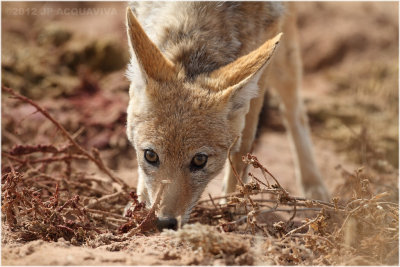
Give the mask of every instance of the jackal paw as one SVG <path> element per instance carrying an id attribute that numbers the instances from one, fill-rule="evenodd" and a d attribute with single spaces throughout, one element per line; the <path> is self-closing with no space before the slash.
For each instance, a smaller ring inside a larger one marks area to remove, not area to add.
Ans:
<path id="1" fill-rule="evenodd" d="M 132 205 L 134 203 L 131 201 L 129 202 L 128 203 L 124 208 L 122 216 L 125 217 L 127 216 L 128 211 Z"/>
<path id="2" fill-rule="evenodd" d="M 222 205 L 227 204 L 227 198 L 223 198 L 219 200 L 219 204 Z"/>
<path id="3" fill-rule="evenodd" d="M 314 185 L 316 186 L 311 186 L 304 189 L 304 194 L 307 199 L 314 200 L 319 200 L 327 202 L 331 201 L 330 200 L 330 195 L 328 191 L 325 186 L 321 185 Z"/>

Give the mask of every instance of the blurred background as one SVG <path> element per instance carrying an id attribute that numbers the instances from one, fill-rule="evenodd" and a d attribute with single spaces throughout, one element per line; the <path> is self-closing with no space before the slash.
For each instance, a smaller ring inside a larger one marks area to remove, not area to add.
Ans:
<path id="1" fill-rule="evenodd" d="M 363 165 L 375 175 L 372 181 L 378 191 L 383 188 L 397 188 L 398 154 L 398 69 L 399 36 L 398 2 L 297 2 L 299 31 L 304 69 L 303 94 L 309 116 L 318 164 L 330 188 L 337 191 L 342 178 L 337 171 L 339 165 L 352 170 Z M 126 2 L 2 2 L 2 72 L 2 85 L 9 87 L 33 99 L 45 107 L 83 146 L 99 148 L 108 165 L 133 187 L 136 183 L 136 164 L 134 151 L 128 143 L 125 133 L 126 111 L 128 100 L 128 82 L 124 74 L 129 57 L 124 23 Z M 293 160 L 278 108 L 279 100 L 271 89 L 267 108 L 262 111 L 259 135 L 254 154 L 277 176 L 284 180 L 282 184 L 296 194 L 298 190 L 293 187 Z M 15 144 L 54 144 L 61 139 L 52 125 L 29 105 L 17 102 L 2 93 L 2 150 L 8 150 Z M 220 193 L 220 175 L 210 188 L 210 192 Z"/>

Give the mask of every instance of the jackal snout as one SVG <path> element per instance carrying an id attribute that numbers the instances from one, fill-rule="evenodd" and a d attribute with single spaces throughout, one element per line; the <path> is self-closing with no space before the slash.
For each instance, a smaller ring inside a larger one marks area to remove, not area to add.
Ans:
<path id="1" fill-rule="evenodd" d="M 161 196 L 161 199 L 158 214 L 157 212 L 157 217 L 162 218 L 177 218 L 182 215 L 186 215 L 184 214 L 191 208 L 189 204 L 194 202 L 198 196 L 197 197 L 194 190 L 194 186 L 189 180 L 193 178 L 189 174 L 187 177 L 183 176 L 177 177 L 173 177 L 172 182 L 166 186 L 164 191 Z"/>
<path id="2" fill-rule="evenodd" d="M 191 210 L 187 207 L 188 199 L 192 198 L 189 185 L 182 176 L 181 179 L 174 179 L 166 181 L 164 180 L 157 194 L 161 194 L 158 196 L 160 198 L 159 209 L 157 213 L 157 219 L 156 224 L 158 229 L 161 231 L 164 229 L 172 229 L 176 230 L 179 224 L 188 220 L 189 214 L 188 210 Z M 183 193 L 177 192 L 177 188 L 180 188 Z M 183 214 L 187 214 L 188 215 L 180 216 Z"/>

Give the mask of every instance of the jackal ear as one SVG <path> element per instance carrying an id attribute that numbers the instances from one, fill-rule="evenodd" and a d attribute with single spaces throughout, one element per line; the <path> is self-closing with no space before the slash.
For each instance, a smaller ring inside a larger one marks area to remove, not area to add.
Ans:
<path id="1" fill-rule="evenodd" d="M 137 63 L 139 66 L 143 80 L 151 79 L 162 82 L 163 81 L 167 81 L 176 76 L 175 66 L 171 61 L 167 59 L 157 47 L 150 39 L 145 32 L 134 15 L 131 9 L 128 7 L 126 12 L 127 20 L 126 19 L 127 26 L 127 32 L 131 54 L 136 56 Z M 129 72 L 135 70 L 135 60 L 132 59 L 131 65 L 128 70 L 128 77 L 129 76 L 137 75 Z"/>
<path id="2" fill-rule="evenodd" d="M 212 72 L 209 76 L 213 82 L 217 90 L 222 90 L 223 98 L 227 101 L 231 102 L 232 109 L 237 109 L 248 104 L 250 100 L 258 95 L 257 76 L 261 75 L 263 70 L 269 62 L 280 40 L 282 33 L 280 33 L 273 38 L 267 41 L 257 49 L 246 55 L 241 57 L 227 65 Z"/>

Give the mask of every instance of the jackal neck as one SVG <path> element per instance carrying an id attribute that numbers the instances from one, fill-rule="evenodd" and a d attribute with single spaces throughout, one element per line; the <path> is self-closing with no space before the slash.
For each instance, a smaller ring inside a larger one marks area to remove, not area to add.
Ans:
<path id="1" fill-rule="evenodd" d="M 159 47 L 169 59 L 182 69 L 187 79 L 192 80 L 200 74 L 208 73 L 235 60 L 239 55 L 241 44 L 237 27 L 238 14 L 234 11 L 238 10 L 239 4 L 234 2 L 216 3 L 209 3 L 194 2 L 180 4 L 175 19 L 166 25 L 161 29 Z"/>

